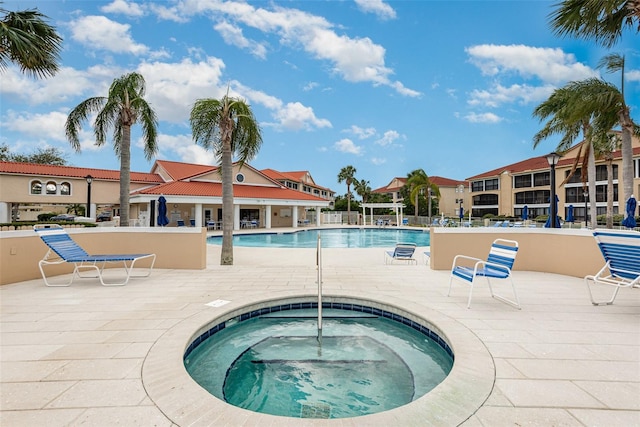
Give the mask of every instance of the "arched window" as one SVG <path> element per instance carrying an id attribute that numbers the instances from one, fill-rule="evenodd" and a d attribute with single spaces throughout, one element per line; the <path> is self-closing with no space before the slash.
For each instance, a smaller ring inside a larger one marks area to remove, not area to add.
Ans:
<path id="1" fill-rule="evenodd" d="M 46 185 L 46 194 L 49 195 L 55 195 L 57 192 L 57 186 L 55 182 L 51 181 L 48 181 Z"/>
<path id="2" fill-rule="evenodd" d="M 42 194 L 42 184 L 41 182 L 36 180 L 37 181 L 32 181 L 30 190 L 30 194 L 32 194 L 37 195 Z"/>
<path id="3" fill-rule="evenodd" d="M 64 182 L 60 184 L 60 194 L 63 195 L 70 195 L 71 193 L 71 186 L 69 182 Z"/>

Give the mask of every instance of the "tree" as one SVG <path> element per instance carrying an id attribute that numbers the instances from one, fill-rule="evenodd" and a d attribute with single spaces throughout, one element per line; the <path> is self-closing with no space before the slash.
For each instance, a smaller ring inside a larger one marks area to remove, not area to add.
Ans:
<path id="1" fill-rule="evenodd" d="M 129 211 L 131 152 L 131 126 L 137 123 L 141 123 L 145 157 L 149 161 L 157 152 L 157 128 L 158 124 L 155 112 L 144 98 L 145 92 L 145 81 L 142 75 L 132 72 L 114 80 L 110 87 L 108 97 L 93 97 L 82 102 L 70 112 L 65 125 L 66 136 L 77 153 L 81 148 L 78 134 L 83 123 L 90 114 L 97 113 L 93 126 L 97 146 L 105 145 L 107 133 L 112 130 L 114 150 L 120 161 L 120 226 L 129 226 Z"/>
<path id="2" fill-rule="evenodd" d="M 347 201 L 347 207 L 348 217 L 347 215 L 348 224 L 350 224 L 350 210 L 351 194 L 350 185 L 354 182 L 356 170 L 354 166 L 350 165 L 343 167 L 340 171 L 338 175 L 338 183 L 346 182 L 347 188 L 347 195 L 346 193 Z"/>
<path id="3" fill-rule="evenodd" d="M 56 32 L 55 28 L 47 23 L 48 17 L 35 10 L 17 11 L 13 12 L 0 8 L 0 13 L 5 14 L 0 21 L 0 70 L 4 71 L 10 62 L 18 64 L 22 72 L 35 77 L 49 77 L 55 75 L 59 68 L 62 39 Z"/>
<path id="4" fill-rule="evenodd" d="M 44 164 L 63 166 L 67 164 L 67 160 L 65 159 L 64 154 L 59 149 L 51 147 L 47 148 L 38 148 L 36 152 L 32 154 L 25 154 L 11 153 L 8 146 L 6 145 L 0 145 L 0 160 L 5 161 Z"/>
<path id="5" fill-rule="evenodd" d="M 237 156 L 241 168 L 245 162 L 254 158 L 258 152 L 262 142 L 261 130 L 249 105 L 242 99 L 231 97 L 227 94 L 221 100 L 213 99 L 198 99 L 191 110 L 190 121 L 194 141 L 206 149 L 212 150 L 220 164 L 222 176 L 223 200 L 223 237 L 221 251 L 221 265 L 233 265 L 233 155 Z"/>
<path id="6" fill-rule="evenodd" d="M 354 189 L 358 195 L 362 198 L 363 203 L 367 203 L 367 201 L 371 196 L 372 190 L 367 180 L 362 179 L 354 181 Z"/>
<path id="7" fill-rule="evenodd" d="M 616 44 L 620 39 L 625 28 L 640 30 L 640 2 L 636 0 L 567 0 L 557 3 L 558 9 L 550 14 L 550 24 L 555 33 L 560 36 L 572 36 L 585 39 L 591 39 L 608 48 Z"/>
<path id="8" fill-rule="evenodd" d="M 430 189 L 438 191 L 438 187 L 433 185 L 430 181 L 427 175 L 423 169 L 416 169 L 408 174 L 406 186 L 409 188 L 410 194 L 410 199 L 414 200 L 414 224 L 418 224 L 419 206 L 419 196 L 424 194 Z"/>
<path id="9" fill-rule="evenodd" d="M 66 212 L 69 213 L 73 213 L 78 216 L 83 216 L 85 215 L 85 211 L 86 209 L 84 205 L 80 204 L 70 204 L 66 206 Z"/>

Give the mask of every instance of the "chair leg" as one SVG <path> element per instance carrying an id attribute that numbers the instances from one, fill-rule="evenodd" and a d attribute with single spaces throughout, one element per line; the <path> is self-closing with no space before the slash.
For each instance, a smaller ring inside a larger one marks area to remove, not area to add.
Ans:
<path id="1" fill-rule="evenodd" d="M 606 301 L 596 301 L 594 298 L 589 281 L 593 281 L 595 286 L 595 280 L 593 280 L 593 276 L 586 276 L 585 279 L 585 283 L 587 287 L 592 304 L 596 306 L 601 305 L 612 305 L 620 289 L 620 287 L 615 285 L 615 289 L 610 300 Z"/>
<path id="2" fill-rule="evenodd" d="M 491 286 L 490 280 L 487 276 L 487 281 L 489 285 L 490 292 L 492 297 L 498 300 L 514 307 L 518 309 L 522 309 L 521 308 L 515 287 L 511 276 L 509 276 L 509 280 L 511 285 L 514 296 L 514 300 L 509 299 L 505 297 L 494 293 Z"/>

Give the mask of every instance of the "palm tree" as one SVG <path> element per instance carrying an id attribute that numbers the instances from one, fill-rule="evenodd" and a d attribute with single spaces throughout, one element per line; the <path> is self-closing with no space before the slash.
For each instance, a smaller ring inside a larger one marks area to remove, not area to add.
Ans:
<path id="1" fill-rule="evenodd" d="M 592 39 L 605 47 L 611 47 L 618 42 L 625 27 L 640 29 L 640 0 L 566 0 L 558 4 L 559 8 L 549 15 L 551 26 L 557 35 L 564 36 L 572 36 L 585 39 Z"/>
<path id="2" fill-rule="evenodd" d="M 414 224 L 418 224 L 419 206 L 419 196 L 424 194 L 430 188 L 438 192 L 438 188 L 431 183 L 427 175 L 423 169 L 416 169 L 407 175 L 407 185 L 410 191 L 410 198 L 414 200 Z"/>
<path id="3" fill-rule="evenodd" d="M 85 206 L 81 204 L 70 204 L 66 206 L 66 212 L 69 213 L 73 213 L 78 216 L 84 216 L 85 214 Z"/>
<path id="4" fill-rule="evenodd" d="M 258 152 L 262 142 L 261 130 L 249 105 L 242 99 L 231 97 L 227 94 L 221 100 L 213 99 L 200 99 L 195 102 L 190 115 L 190 122 L 194 141 L 206 149 L 211 149 L 220 163 L 222 178 L 223 200 L 223 238 L 221 252 L 221 265 L 233 265 L 233 202 L 233 155 L 237 155 L 240 168 L 245 162 L 254 158 Z"/>
<path id="5" fill-rule="evenodd" d="M 340 170 L 338 176 L 338 183 L 346 182 L 347 188 L 347 192 L 346 196 L 347 198 L 348 224 L 350 224 L 350 208 L 351 196 L 350 185 L 354 182 L 356 170 L 354 166 L 349 165 L 344 167 Z"/>
<path id="6" fill-rule="evenodd" d="M 354 189 L 358 195 L 362 198 L 363 203 L 367 203 L 367 201 L 372 194 L 372 190 L 369 184 L 371 184 L 366 180 L 363 179 L 354 181 Z"/>
<path id="7" fill-rule="evenodd" d="M 10 62 L 19 64 L 21 71 L 36 77 L 44 77 L 53 76 L 59 69 L 60 54 L 62 39 L 56 32 L 55 28 L 45 21 L 49 18 L 36 10 L 27 10 L 13 12 L 0 8 L 0 13 L 5 14 L 0 21 L 0 70 L 5 70 Z"/>
<path id="8" fill-rule="evenodd" d="M 81 150 L 78 134 L 83 123 L 90 114 L 97 113 L 93 126 L 97 146 L 105 145 L 107 133 L 113 129 L 113 136 L 114 150 L 120 161 L 120 226 L 129 226 L 129 213 L 130 178 L 131 156 L 130 150 L 131 142 L 131 126 L 137 123 L 142 124 L 145 157 L 149 161 L 157 152 L 157 121 L 155 112 L 143 97 L 145 93 L 145 81 L 142 75 L 132 72 L 114 80 L 110 87 L 108 97 L 93 97 L 82 102 L 70 112 L 65 124 L 66 136 L 77 153 Z"/>

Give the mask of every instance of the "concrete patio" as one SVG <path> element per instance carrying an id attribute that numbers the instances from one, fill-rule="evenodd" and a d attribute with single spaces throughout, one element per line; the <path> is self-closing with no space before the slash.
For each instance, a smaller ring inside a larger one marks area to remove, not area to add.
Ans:
<path id="1" fill-rule="evenodd" d="M 321 426 L 406 425 L 396 410 L 370 417 L 335 420 L 286 419 L 259 415 L 238 409 L 232 417 L 205 413 L 190 419 L 188 405 L 169 410 L 150 393 L 145 374 L 147 360 L 160 342 L 197 317 L 214 316 L 217 309 L 204 304 L 221 298 L 236 306 L 265 297 L 313 294 L 317 288 L 314 249 L 270 249 L 234 247 L 235 266 L 219 266 L 220 246 L 209 246 L 206 270 L 155 270 L 150 278 L 133 280 L 125 287 L 102 287 L 97 280 L 80 280 L 66 288 L 47 288 L 41 279 L 0 286 L 1 313 L 0 318 L 0 426 L 75 426 L 272 425 Z M 469 413 L 463 426 L 640 426 L 640 289 L 622 289 L 614 306 L 591 306 L 583 279 L 554 274 L 517 271 L 513 273 L 523 310 L 517 310 L 490 297 L 487 287 L 477 287 L 471 309 L 466 308 L 468 289 L 459 283 L 448 298 L 448 271 L 434 271 L 424 265 L 384 265 L 382 249 L 324 249 L 324 294 L 361 296 L 378 301 L 391 301 L 400 307 L 434 313 L 478 338 L 492 357 L 495 379 L 487 399 Z M 175 401 L 189 400 L 176 389 Z M 412 425 L 425 425 L 422 419 L 415 419 Z M 180 412 L 188 422 L 183 423 L 175 414 Z"/>

